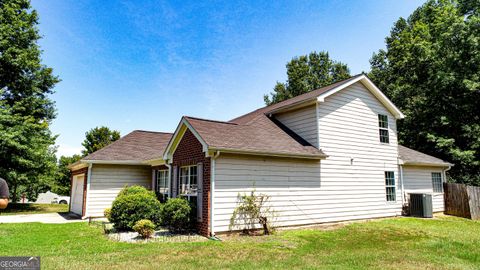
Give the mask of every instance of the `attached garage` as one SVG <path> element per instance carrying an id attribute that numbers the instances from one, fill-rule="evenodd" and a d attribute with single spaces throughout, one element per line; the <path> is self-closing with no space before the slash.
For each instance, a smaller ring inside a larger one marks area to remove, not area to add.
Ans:
<path id="1" fill-rule="evenodd" d="M 121 190 L 127 185 L 139 185 L 150 189 L 155 179 L 152 173 L 152 166 L 159 166 L 164 164 L 162 157 L 164 150 L 172 135 L 171 133 L 139 131 L 138 130 L 130 133 L 120 139 L 101 149 L 83 158 L 79 161 L 69 165 L 69 169 L 72 171 L 71 186 L 71 199 L 70 212 L 80 215 L 82 218 L 95 217 L 103 217 L 105 208 L 110 208 L 113 201 Z"/>

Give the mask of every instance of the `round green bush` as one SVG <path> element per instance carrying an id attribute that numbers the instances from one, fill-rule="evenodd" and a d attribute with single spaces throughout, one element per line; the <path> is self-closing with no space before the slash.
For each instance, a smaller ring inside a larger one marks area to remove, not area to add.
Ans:
<path id="1" fill-rule="evenodd" d="M 188 201 L 182 198 L 173 198 L 168 200 L 163 206 L 161 218 L 163 222 L 170 230 L 179 232 L 184 231 L 191 229 L 191 224 L 190 220 L 191 214 L 191 208 Z"/>
<path id="2" fill-rule="evenodd" d="M 147 219 L 144 219 L 137 221 L 133 227 L 134 230 L 140 235 L 144 238 L 149 238 L 154 234 L 155 230 L 155 224 L 151 221 Z"/>
<path id="3" fill-rule="evenodd" d="M 146 188 L 142 186 L 136 185 L 131 186 L 125 185 L 123 189 L 121 190 L 117 196 L 130 195 L 140 193 L 150 192 Z"/>
<path id="4" fill-rule="evenodd" d="M 143 219 L 150 219 L 154 224 L 159 225 L 161 221 L 161 216 L 162 206 L 153 192 L 138 186 L 133 186 L 131 187 L 125 187 L 119 194 L 112 204 L 110 220 L 114 225 L 115 229 L 120 230 L 132 230 L 136 222 Z"/>

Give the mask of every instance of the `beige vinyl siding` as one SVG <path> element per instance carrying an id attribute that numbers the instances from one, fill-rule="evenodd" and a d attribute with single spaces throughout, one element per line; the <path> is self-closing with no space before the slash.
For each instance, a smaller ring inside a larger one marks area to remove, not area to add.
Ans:
<path id="1" fill-rule="evenodd" d="M 109 208 L 120 190 L 126 185 L 141 185 L 150 188 L 152 180 L 151 168 L 147 166 L 119 165 L 95 165 L 92 166 L 90 187 L 87 193 L 87 201 L 86 210 L 87 216 L 103 216 L 103 212 L 105 208 Z"/>
<path id="2" fill-rule="evenodd" d="M 229 222 L 233 211 L 237 205 L 237 198 L 239 194 L 249 193 L 254 188 L 256 192 L 269 195 L 272 208 L 275 212 L 274 226 L 290 226 L 380 217 L 396 215 L 400 208 L 385 202 L 385 185 L 375 185 L 366 180 L 360 179 L 355 185 L 348 187 L 341 183 L 324 183 L 320 176 L 323 165 L 318 161 L 295 159 L 267 158 L 248 156 L 236 156 L 223 154 L 216 160 L 215 181 L 215 190 L 214 194 L 215 208 L 214 224 L 216 232 L 228 231 Z M 383 194 L 379 200 L 378 194 Z M 395 208 L 390 211 L 384 209 Z"/>
<path id="3" fill-rule="evenodd" d="M 300 136 L 313 146 L 318 146 L 318 132 L 316 120 L 316 109 L 315 105 L 312 105 L 293 111 L 276 115 L 274 117 L 291 130 Z"/>
<path id="4" fill-rule="evenodd" d="M 287 159 L 220 155 L 216 162 L 215 179 L 215 193 L 214 225 L 217 232 L 228 231 L 229 220 L 234 209 L 237 205 L 237 197 L 239 193 L 249 192 L 254 186 L 258 193 L 264 193 L 270 195 L 272 206 L 276 213 L 275 226 L 287 226 L 383 217 L 400 215 L 402 206 L 397 159 L 398 155 L 395 118 L 361 83 L 357 83 L 326 98 L 324 102 L 319 103 L 317 109 L 313 106 L 307 109 L 293 112 L 292 115 L 309 115 L 309 109 L 318 113 L 318 141 L 322 150 L 329 156 L 320 162 L 295 159 Z M 395 172 L 396 202 L 386 202 L 385 171 Z M 389 144 L 381 144 L 379 138 L 378 114 L 388 115 L 389 125 Z M 286 114 L 276 118 L 300 135 L 308 128 L 296 128 L 289 121 L 300 117 L 288 117 Z M 317 122 L 309 123 L 313 130 L 317 130 Z"/>
<path id="5" fill-rule="evenodd" d="M 408 199 L 408 193 L 425 193 L 432 194 L 433 212 L 444 212 L 444 200 L 443 193 L 434 193 L 433 190 L 432 177 L 431 173 L 436 172 L 441 173 L 442 177 L 442 181 L 444 181 L 443 176 L 442 169 L 437 167 L 430 167 L 408 166 L 403 166 L 404 180 L 404 184 L 405 192 L 407 195 L 407 201 Z"/>
<path id="6" fill-rule="evenodd" d="M 358 82 L 326 98 L 324 102 L 318 104 L 318 111 L 319 146 L 329 157 L 322 161 L 321 174 L 322 190 L 330 190 L 335 196 L 349 192 L 353 192 L 347 208 L 338 208 L 342 204 L 336 199 L 329 200 L 330 205 L 338 215 L 349 215 L 353 212 L 357 217 L 366 218 L 371 218 L 379 216 L 391 216 L 400 215 L 402 202 L 397 160 L 398 154 L 398 147 L 396 127 L 396 119 L 383 105 L 362 83 Z M 395 176 L 396 202 L 387 202 L 385 186 L 385 171 L 393 171 Z M 389 144 L 381 143 L 379 137 L 378 114 L 388 115 Z"/>

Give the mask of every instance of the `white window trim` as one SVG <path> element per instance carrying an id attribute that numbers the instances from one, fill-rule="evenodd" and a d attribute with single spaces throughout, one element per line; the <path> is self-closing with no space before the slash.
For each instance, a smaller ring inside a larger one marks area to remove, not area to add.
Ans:
<path id="1" fill-rule="evenodd" d="M 169 194 L 170 186 L 170 180 L 169 176 L 168 169 L 164 169 L 160 170 L 157 170 L 156 175 L 156 192 L 158 192 L 160 194 L 167 195 Z M 165 183 L 166 187 L 165 186 L 166 191 L 162 192 L 161 193 L 159 189 L 159 185 L 160 179 L 159 178 L 161 171 L 164 175 L 165 179 Z"/>
<path id="2" fill-rule="evenodd" d="M 431 172 L 432 189 L 432 192 L 438 194 L 440 194 L 444 192 L 443 187 L 443 180 L 442 173 L 440 172 Z M 439 192 L 440 191 L 435 191 L 434 179 L 433 175 L 438 173 L 440 181 L 440 185 L 441 191 Z"/>
<path id="3" fill-rule="evenodd" d="M 393 171 L 386 171 L 384 172 L 385 190 L 385 199 L 387 203 L 396 203 L 397 201 L 397 189 L 396 185 L 395 172 Z M 393 193 L 395 197 L 394 200 L 388 200 L 387 197 L 388 193 L 387 192 L 387 188 L 392 188 L 394 189 L 394 193 Z M 387 185 L 387 172 L 389 172 L 393 173 L 393 185 Z"/>
<path id="4" fill-rule="evenodd" d="M 388 115 L 379 113 L 377 116 L 379 131 L 378 135 L 379 137 L 379 142 L 382 144 L 390 144 L 390 137 L 389 126 L 389 122 Z M 387 133 L 387 138 L 388 142 L 382 142 L 381 139 L 382 138 L 380 130 L 385 130 Z M 386 118 L 386 127 L 381 127 L 380 124 L 380 116 L 385 116 Z"/>
<path id="5" fill-rule="evenodd" d="M 186 177 L 187 179 L 187 185 L 189 186 L 191 185 L 190 180 L 191 180 L 191 176 L 193 176 L 192 172 L 192 168 L 194 167 L 197 168 L 197 165 L 191 165 L 187 166 L 181 166 L 179 169 L 179 174 L 178 179 L 179 179 L 178 183 L 179 183 L 178 191 L 180 196 L 182 196 L 186 197 L 190 200 L 191 197 L 197 197 L 198 194 L 196 190 L 195 189 L 195 193 L 182 193 L 182 186 L 181 188 L 182 182 L 182 169 L 188 168 L 188 173 Z M 195 175 L 198 181 L 198 170 Z M 198 186 L 198 182 L 197 183 Z"/>

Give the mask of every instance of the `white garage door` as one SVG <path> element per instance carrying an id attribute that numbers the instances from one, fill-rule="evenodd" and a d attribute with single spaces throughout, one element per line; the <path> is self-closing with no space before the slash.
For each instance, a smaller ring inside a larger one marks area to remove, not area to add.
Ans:
<path id="1" fill-rule="evenodd" d="M 82 215 L 83 199 L 83 191 L 84 179 L 84 175 L 77 175 L 79 176 L 74 176 L 72 186 L 73 184 L 72 191 L 71 206 L 71 210 L 72 212 L 77 214 Z"/>

